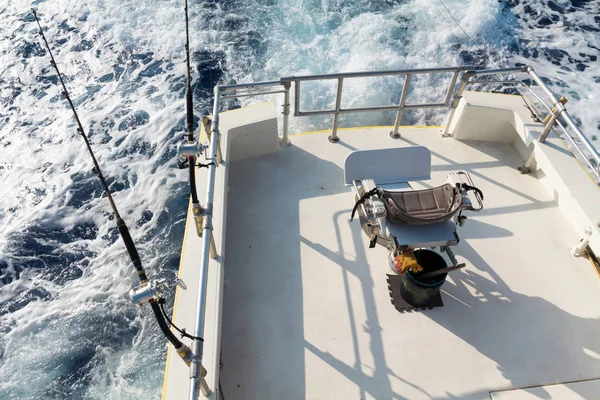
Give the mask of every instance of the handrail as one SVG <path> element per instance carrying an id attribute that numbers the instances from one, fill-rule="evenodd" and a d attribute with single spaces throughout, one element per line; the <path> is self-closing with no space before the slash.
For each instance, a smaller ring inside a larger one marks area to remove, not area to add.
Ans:
<path id="1" fill-rule="evenodd" d="M 399 137 L 398 131 L 404 109 L 443 108 L 448 107 L 457 80 L 461 73 L 475 68 L 471 66 L 459 66 L 457 67 L 447 67 L 433 68 L 354 72 L 283 77 L 278 81 L 270 81 L 254 83 L 225 85 L 219 86 L 219 90 L 223 94 L 222 99 L 248 96 L 284 93 L 284 108 L 283 112 L 284 118 L 282 142 L 289 143 L 288 137 L 289 103 L 289 92 L 292 82 L 295 88 L 294 105 L 294 116 L 334 115 L 332 132 L 329 138 L 330 142 L 336 142 L 340 139 L 337 135 L 339 115 L 360 112 L 388 111 L 396 111 L 395 125 L 390 135 L 395 138 Z M 386 76 L 405 76 L 399 103 L 381 106 L 342 108 L 341 103 L 344 80 L 369 77 L 383 77 Z M 451 78 L 442 103 L 406 104 L 412 75 L 434 74 L 436 73 L 452 73 Z M 300 110 L 301 81 L 337 80 L 335 107 L 331 109 L 315 110 Z M 283 90 L 272 89 L 278 86 L 284 86 Z M 260 91 L 252 91 L 252 89 L 260 89 Z"/>
<path id="2" fill-rule="evenodd" d="M 219 91 L 224 92 L 237 89 L 246 89 L 258 87 L 273 86 L 280 86 L 282 82 L 278 81 L 262 81 L 264 82 L 259 82 L 243 84 L 218 85 Z"/>
<path id="3" fill-rule="evenodd" d="M 458 67 L 450 67 L 415 69 L 394 70 L 384 71 L 340 73 L 300 76 L 281 77 L 280 82 L 289 84 L 294 83 L 295 90 L 294 107 L 294 116 L 334 115 L 332 131 L 328 139 L 333 143 L 340 141 L 337 133 L 340 114 L 363 112 L 386 111 L 397 111 L 393 130 L 389 133 L 392 138 L 399 138 L 398 131 L 403 113 L 405 109 L 440 108 L 448 107 L 456 82 L 460 73 L 474 68 L 470 66 L 460 66 Z M 382 106 L 377 106 L 346 108 L 341 108 L 341 102 L 343 90 L 343 84 L 345 79 L 376 77 L 384 77 L 387 76 L 405 76 L 399 103 Z M 412 75 L 434 74 L 437 73 L 453 73 L 446 91 L 443 103 L 407 104 L 406 100 L 408 96 Z M 300 96 L 301 92 L 301 81 L 337 80 L 337 85 L 335 103 L 335 108 L 320 110 L 301 110 Z"/>
<path id="4" fill-rule="evenodd" d="M 208 173 L 205 203 L 203 208 L 202 237 L 199 276 L 199 283 L 196 306 L 196 321 L 194 332 L 195 338 L 202 338 L 204 333 L 204 327 L 209 261 L 209 255 L 212 259 L 217 257 L 213 234 L 212 218 L 214 209 L 213 204 L 216 170 L 218 163 L 218 152 L 220 136 L 218 127 L 219 123 L 220 91 L 218 86 L 215 88 L 210 140 L 207 157 L 208 165 Z M 189 399 L 194 400 L 198 398 L 199 388 L 206 397 L 210 392 L 202 375 L 202 361 L 204 344 L 203 340 L 193 339 L 192 350 L 195 356 L 190 366 Z"/>
<path id="5" fill-rule="evenodd" d="M 215 87 L 210 142 L 208 148 L 208 176 L 206 196 L 206 204 L 203 208 L 202 241 L 200 262 L 199 285 L 196 309 L 196 324 L 193 336 L 203 337 L 209 258 L 216 258 L 216 249 L 212 232 L 213 203 L 216 169 L 220 162 L 220 151 L 219 112 L 221 100 L 232 97 L 279 93 L 284 93 L 283 116 L 283 135 L 281 139 L 282 145 L 289 144 L 288 134 L 290 106 L 290 89 L 293 82 L 295 86 L 294 108 L 296 116 L 334 114 L 332 133 L 328 140 L 336 143 L 339 139 L 337 135 L 339 114 L 391 110 L 397 111 L 392 137 L 399 137 L 398 129 L 404 109 L 436 108 L 448 107 L 449 111 L 444 133 L 446 134 L 463 93 L 467 85 L 496 83 L 522 85 L 528 88 L 549 112 L 546 123 L 538 140 L 544 142 L 549 132 L 557 123 L 600 181 L 600 155 L 580 129 L 562 104 L 530 66 L 512 68 L 482 70 L 475 70 L 471 67 L 457 67 L 345 73 L 284 77 L 277 81 L 273 81 L 244 84 L 220 85 Z M 382 76 L 404 76 L 405 78 L 398 104 L 379 106 L 348 108 L 341 107 L 344 79 Z M 443 103 L 406 104 L 412 75 L 427 74 L 433 73 L 453 73 Z M 300 110 L 300 82 L 331 79 L 337 80 L 335 108 L 331 109 L 304 111 Z M 197 357 L 190 366 L 190 399 L 196 399 L 201 385 L 203 342 L 196 339 L 193 344 L 193 352 Z M 546 102 L 524 82 L 510 79 L 479 81 L 470 79 L 477 76 L 525 73 L 540 87 L 550 100 L 550 105 Z M 571 138 L 559 117 L 572 129 L 579 140 L 583 143 L 584 149 Z M 592 155 L 595 165 L 585 156 L 584 148 Z M 456 90 L 456 82 L 462 73 L 460 84 Z"/>
<path id="6" fill-rule="evenodd" d="M 565 134 L 587 166 L 593 173 L 598 181 L 600 181 L 600 154 L 577 125 L 566 109 L 562 101 L 557 98 L 531 66 L 524 66 L 519 68 L 488 70 L 473 70 L 467 71 L 463 74 L 462 81 L 455 95 L 445 128 L 444 133 L 447 134 L 455 110 L 466 86 L 470 84 L 503 83 L 511 83 L 520 84 L 524 86 L 545 106 L 549 113 L 544 121 L 545 125 L 538 139 L 539 142 L 543 143 L 556 123 Z M 508 73 L 519 73 L 517 72 L 526 73 L 531 78 L 550 100 L 550 105 L 545 101 L 526 83 L 522 81 L 505 80 L 496 82 L 492 81 L 473 81 L 470 79 L 476 76 L 481 76 Z M 558 118 L 561 117 L 583 145 L 573 140 L 571 136 Z M 586 154 L 584 150 L 588 152 L 591 157 L 591 160 Z"/>
<path id="7" fill-rule="evenodd" d="M 364 71 L 344 73 L 336 73 L 311 75 L 295 76 L 283 77 L 279 80 L 282 82 L 288 82 L 303 81 L 318 80 L 339 79 L 373 77 L 388 76 L 412 74 L 429 74 L 434 73 L 457 72 L 474 69 L 474 66 L 459 66 L 457 67 L 443 67 L 414 69 L 390 70 L 376 71 Z"/>

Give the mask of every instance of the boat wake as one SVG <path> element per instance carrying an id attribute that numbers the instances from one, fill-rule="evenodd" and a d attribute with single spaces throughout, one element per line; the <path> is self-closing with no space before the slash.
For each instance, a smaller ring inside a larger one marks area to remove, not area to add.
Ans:
<path id="1" fill-rule="evenodd" d="M 28 1 L 16 0 L 0 7 L 0 49 L 2 56 L 0 83 L 0 286 L 0 392 L 3 398 L 67 398 L 136 399 L 160 397 L 166 344 L 147 309 L 135 309 L 125 295 L 136 279 L 92 166 L 36 30 Z M 600 82 L 599 43 L 600 12 L 593 1 L 441 0 L 404 1 L 314 0 L 203 0 L 190 2 L 192 63 L 196 78 L 193 86 L 197 116 L 210 110 L 212 88 L 217 82 L 234 83 L 276 79 L 281 76 L 350 71 L 469 65 L 492 67 L 528 63 L 549 79 L 552 90 L 569 98 L 568 108 L 594 142 L 598 143 L 600 101 L 593 89 Z M 157 277 L 173 277 L 177 270 L 188 199 L 187 174 L 177 169 L 176 148 L 184 136 L 185 81 L 183 3 L 174 1 L 124 3 L 113 0 L 62 1 L 59 5 L 39 0 L 35 4 L 62 72 L 123 217 L 127 220 L 148 273 Z M 345 83 L 345 104 L 377 105 L 397 101 L 399 94 L 392 81 L 374 78 Z M 313 109 L 331 106 L 334 90 L 316 90 L 307 85 L 302 101 Z M 392 124 L 393 115 L 382 113 L 342 118 L 342 125 Z M 292 119 L 292 131 L 328 128 L 331 119 Z M 443 123 L 442 113 L 406 113 L 405 123 Z M 432 83 L 415 81 L 415 88 Z"/>

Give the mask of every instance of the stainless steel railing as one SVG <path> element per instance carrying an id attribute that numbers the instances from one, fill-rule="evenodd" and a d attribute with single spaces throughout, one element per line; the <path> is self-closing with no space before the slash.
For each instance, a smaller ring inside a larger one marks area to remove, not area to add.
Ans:
<path id="1" fill-rule="evenodd" d="M 563 103 L 552 93 L 531 67 L 524 67 L 487 70 L 475 70 L 471 67 L 458 67 L 346 73 L 285 77 L 280 80 L 247 84 L 221 85 L 215 87 L 215 92 L 208 157 L 213 163 L 209 165 L 200 263 L 199 286 L 197 302 L 195 336 L 203 336 L 209 257 L 217 258 L 212 232 L 213 202 L 216 168 L 221 164 L 220 147 L 219 116 L 221 100 L 231 98 L 276 94 L 283 94 L 283 132 L 280 140 L 283 145 L 289 145 L 288 135 L 290 107 L 290 91 L 293 83 L 294 87 L 294 116 L 333 115 L 333 125 L 329 141 L 334 142 L 340 141 L 337 133 L 340 114 L 360 112 L 396 111 L 394 127 L 390 134 L 393 138 L 399 136 L 398 130 L 404 109 L 448 108 L 448 117 L 444 131 L 447 132 L 463 93 L 467 85 L 482 84 L 513 84 L 527 88 L 549 113 L 542 119 L 547 121 L 538 140 L 544 143 L 548 134 L 555 124 L 561 129 L 579 155 L 600 181 L 600 155 L 566 110 Z M 349 79 L 388 76 L 405 77 L 398 103 L 380 106 L 341 108 L 344 82 Z M 413 76 L 437 73 L 452 73 L 451 78 L 445 92 L 444 101 L 439 103 L 408 104 L 407 100 Z M 337 80 L 335 103 L 334 108 L 321 110 L 302 110 L 301 105 L 302 81 Z M 203 344 L 199 342 L 194 345 L 194 353 L 200 358 L 193 366 L 190 384 L 190 399 L 196 399 L 202 382 L 200 378 Z M 518 74 L 528 76 L 546 95 L 547 101 L 536 93 L 528 83 L 514 78 L 506 78 L 499 80 L 474 80 L 475 77 L 498 75 L 499 74 Z M 211 390 L 207 387 L 202 387 L 202 391 L 205 395 Z M 455 87 L 460 76 L 460 84 Z M 573 140 L 573 134 L 579 141 Z"/>
<path id="2" fill-rule="evenodd" d="M 548 112 L 548 117 L 541 135 L 538 140 L 543 143 L 555 125 L 561 130 L 575 152 L 593 173 L 596 179 L 600 180 L 600 155 L 569 114 L 563 104 L 552 92 L 532 68 L 527 66 L 501 69 L 477 70 L 469 66 L 456 67 L 344 73 L 283 77 L 278 81 L 218 86 L 223 99 L 239 97 L 284 93 L 283 116 L 284 116 L 282 142 L 289 144 L 288 134 L 290 107 L 290 91 L 292 84 L 294 88 L 293 105 L 295 117 L 326 115 L 333 115 L 333 124 L 329 140 L 336 143 L 339 139 L 338 130 L 340 115 L 361 112 L 396 111 L 394 127 L 390 134 L 394 138 L 400 137 L 398 131 L 404 110 L 435 108 L 448 108 L 448 119 L 443 133 L 447 132 L 459 102 L 466 87 L 475 84 L 491 84 L 516 85 L 524 88 L 535 97 Z M 342 108 L 344 81 L 356 78 L 369 78 L 372 77 L 404 77 L 398 103 L 377 106 Z M 418 75 L 428 75 L 438 73 L 450 73 L 451 77 L 445 91 L 444 102 L 412 104 L 406 103 L 411 86 L 411 77 Z M 320 110 L 304 110 L 301 103 L 302 83 L 309 81 L 329 81 L 337 81 L 334 107 Z M 499 74 L 511 75 L 514 77 L 498 80 L 483 80 L 474 78 Z M 517 80 L 525 77 L 537 85 L 546 97 L 546 100 L 533 90 L 532 86 L 523 80 Z M 460 85 L 456 85 L 460 76 Z"/>
<path id="3" fill-rule="evenodd" d="M 340 115 L 349 113 L 383 111 L 396 111 L 394 128 L 390 135 L 395 138 L 399 136 L 398 129 L 404 109 L 444 108 L 448 107 L 459 73 L 473 67 L 451 67 L 449 68 L 436 68 L 365 72 L 343 73 L 318 75 L 285 77 L 281 78 L 281 83 L 294 83 L 295 92 L 294 101 L 294 116 L 334 115 L 332 131 L 329 141 L 338 142 L 337 130 Z M 341 107 L 344 80 L 355 78 L 380 77 L 392 77 L 394 76 L 404 77 L 399 103 L 380 106 L 345 108 Z M 444 102 L 438 103 L 407 104 L 406 102 L 411 83 L 411 77 L 415 75 L 427 75 L 437 73 L 452 73 L 444 98 Z M 301 111 L 301 83 L 308 81 L 322 81 L 324 80 L 337 80 L 337 85 L 335 103 L 335 109 Z"/>
<path id="4" fill-rule="evenodd" d="M 563 133 L 563 137 L 570 142 L 572 148 L 577 154 L 577 158 L 581 160 L 593 174 L 595 179 L 600 183 L 600 154 L 575 122 L 564 106 L 564 99 L 558 99 L 547 86 L 538 74 L 529 65 L 517 68 L 488 70 L 466 71 L 463 75 L 460 84 L 456 92 L 448 117 L 444 132 L 447 133 L 451 121 L 454 115 L 454 111 L 458 105 L 466 86 L 476 84 L 486 84 L 517 85 L 523 87 L 536 98 L 541 105 L 547 110 L 548 114 L 538 116 L 545 125 L 538 139 L 539 142 L 544 142 L 556 124 Z M 533 90 L 532 86 L 525 81 L 513 79 L 493 80 L 473 80 L 474 77 L 495 75 L 508 73 L 526 75 L 539 87 L 546 96 L 546 100 Z M 531 156 L 524 167 L 528 168 L 533 160 Z"/>
<path id="5" fill-rule="evenodd" d="M 224 99 L 230 98 L 278 93 L 284 93 L 283 113 L 284 117 L 282 142 L 288 143 L 288 137 L 290 106 L 289 96 L 292 83 L 294 87 L 294 116 L 304 116 L 333 115 L 333 123 L 332 132 L 328 139 L 332 142 L 336 142 L 340 139 L 337 134 L 340 115 L 359 112 L 397 111 L 394 128 L 390 135 L 395 138 L 399 137 L 398 130 L 404 110 L 409 109 L 442 108 L 448 108 L 458 78 L 461 73 L 472 67 L 457 67 L 397 70 L 387 71 L 363 72 L 343 73 L 316 75 L 283 77 L 278 81 L 263 82 L 250 84 L 224 85 L 219 87 Z M 369 78 L 372 77 L 404 77 L 404 82 L 401 90 L 399 103 L 378 106 L 342 108 L 342 101 L 344 81 L 355 78 Z M 435 103 L 407 104 L 407 99 L 411 85 L 411 77 L 417 75 L 428 75 L 437 73 L 450 73 L 451 77 L 446 89 L 443 102 Z M 305 110 L 301 109 L 302 82 L 313 81 L 326 81 L 333 80 L 337 81 L 335 103 L 335 107 L 330 109 L 312 110 Z"/>

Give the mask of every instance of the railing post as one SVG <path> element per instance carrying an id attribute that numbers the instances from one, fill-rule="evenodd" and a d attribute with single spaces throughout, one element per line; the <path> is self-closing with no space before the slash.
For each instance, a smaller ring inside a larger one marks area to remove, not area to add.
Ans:
<path id="1" fill-rule="evenodd" d="M 539 138 L 538 141 L 542 143 L 545 141 L 548 135 L 554 124 L 559 116 L 565 109 L 564 105 L 568 100 L 564 97 L 560 97 L 559 101 L 555 104 L 553 106 L 550 112 L 544 120 L 545 125 Z"/>
<path id="2" fill-rule="evenodd" d="M 446 123 L 443 131 L 442 136 L 449 136 L 449 128 L 453 120 L 456 108 L 460 102 L 463 93 L 471 77 L 475 75 L 475 71 L 465 71 L 462 76 L 460 85 L 449 108 L 449 111 Z"/>
<path id="3" fill-rule="evenodd" d="M 284 91 L 283 116 L 283 128 L 282 137 L 280 140 L 280 145 L 285 146 L 290 146 L 291 142 L 289 139 L 289 131 L 288 133 L 289 125 L 290 103 L 290 91 L 291 83 L 288 81 L 284 82 L 284 86 L 285 92 Z"/>
<path id="4" fill-rule="evenodd" d="M 399 104 L 399 108 L 396 115 L 394 126 L 393 130 L 389 134 L 392 138 L 396 139 L 400 137 L 398 130 L 400 125 L 406 100 L 408 93 L 409 88 L 411 79 L 411 75 L 412 74 L 408 73 L 405 75 L 405 79 L 403 87 Z"/>
<path id="5" fill-rule="evenodd" d="M 538 139 L 539 142 L 543 143 L 546 139 L 556 120 L 558 116 L 558 113 L 557 113 L 552 112 L 549 120 L 544 127 L 539 138 Z"/>
<path id="6" fill-rule="evenodd" d="M 300 81 L 295 79 L 294 84 L 294 89 L 295 87 L 294 94 L 294 116 L 298 117 L 300 114 Z"/>
<path id="7" fill-rule="evenodd" d="M 453 74 L 451 80 L 450 85 L 449 83 L 448 89 L 446 93 L 444 104 L 448 107 L 451 97 L 452 93 L 453 93 L 456 82 L 460 71 L 456 70 Z"/>
<path id="8" fill-rule="evenodd" d="M 337 135 L 338 124 L 340 112 L 343 86 L 343 78 L 338 78 L 335 111 L 333 123 L 332 132 L 328 139 L 332 143 L 336 143 L 339 141 L 339 137 Z"/>
<path id="9" fill-rule="evenodd" d="M 549 98 L 553 107 L 551 110 L 549 117 L 551 117 L 546 121 L 545 119 L 546 124 L 538 140 L 540 142 L 544 142 L 553 126 L 557 118 L 565 109 L 562 102 L 556 98 L 554 94 L 548 88 L 543 81 L 531 67 L 528 66 L 524 68 L 526 71 L 533 79 Z"/>

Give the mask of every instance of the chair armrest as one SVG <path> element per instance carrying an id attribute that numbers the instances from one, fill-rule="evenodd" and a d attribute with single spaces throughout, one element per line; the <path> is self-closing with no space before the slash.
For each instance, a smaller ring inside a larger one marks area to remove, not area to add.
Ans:
<path id="1" fill-rule="evenodd" d="M 380 198 L 376 196 L 372 196 L 359 206 L 363 216 L 369 220 L 373 221 L 382 218 L 386 217 L 387 213 L 383 203 Z M 358 198 L 362 197 L 366 193 L 377 187 L 375 183 L 372 179 L 366 179 L 364 180 L 353 180 L 353 187 Z"/>
<path id="2" fill-rule="evenodd" d="M 469 195 L 469 191 L 463 190 L 461 194 L 463 198 L 463 209 L 471 211 L 481 211 L 483 208 L 483 200 L 480 195 L 476 192 L 472 190 L 472 195 Z M 450 173 L 447 177 L 447 182 L 454 186 L 458 183 L 462 183 L 470 186 L 474 186 L 473 182 L 469 174 L 465 171 L 457 171 Z M 474 206 L 472 199 L 474 199 L 477 203 L 477 207 Z"/>

